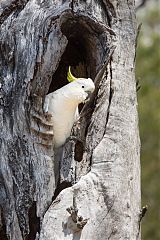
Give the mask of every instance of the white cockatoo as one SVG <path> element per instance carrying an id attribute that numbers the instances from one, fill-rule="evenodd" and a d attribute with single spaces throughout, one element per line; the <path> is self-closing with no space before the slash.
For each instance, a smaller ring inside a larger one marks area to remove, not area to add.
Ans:
<path id="1" fill-rule="evenodd" d="M 55 148 L 59 148 L 60 147 L 65 143 L 66 139 L 70 136 L 71 130 L 74 124 L 78 119 L 79 117 L 79 113 L 78 106 L 80 103 L 84 103 L 85 101 L 89 96 L 89 94 L 93 92 L 95 88 L 95 85 L 91 78 L 76 78 L 71 74 L 70 67 L 69 68 L 68 74 L 67 78 L 69 82 L 68 84 L 57 90 L 53 92 L 46 95 L 44 103 L 44 111 L 52 116 L 53 129 L 54 135 L 54 140 Z"/>

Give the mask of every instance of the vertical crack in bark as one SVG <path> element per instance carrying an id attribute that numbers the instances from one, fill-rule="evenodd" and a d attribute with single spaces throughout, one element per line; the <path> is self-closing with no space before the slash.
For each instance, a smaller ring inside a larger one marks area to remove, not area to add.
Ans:
<path id="1" fill-rule="evenodd" d="M 137 50 L 139 35 L 141 30 L 142 24 L 141 22 L 138 26 L 135 40 L 135 52 L 134 61 L 134 65 L 136 62 Z"/>
<path id="2" fill-rule="evenodd" d="M 1 213 L 0 218 L 0 239 L 3 240 L 8 240 L 8 238 L 6 232 L 6 226 L 3 215 L 3 211 L 4 210 L 0 209 L 0 215 Z"/>
<path id="3" fill-rule="evenodd" d="M 29 217 L 29 233 L 25 240 L 35 240 L 37 232 L 38 233 L 40 233 L 40 219 L 41 218 L 37 217 L 36 212 L 36 202 L 33 202 L 32 206 L 29 209 L 28 215 Z"/>
<path id="4" fill-rule="evenodd" d="M 66 188 L 73 186 L 72 185 L 70 182 L 64 181 L 61 183 L 60 182 L 60 178 L 59 181 L 57 184 L 57 188 L 55 190 L 54 197 L 53 195 L 52 201 L 54 201 L 62 190 Z"/>
<path id="5" fill-rule="evenodd" d="M 97 74 L 95 78 L 96 91 L 94 93 L 91 98 L 89 102 L 87 102 L 82 110 L 82 114 L 86 114 L 85 113 L 90 106 L 94 103 L 96 96 L 98 92 L 98 90 L 99 84 L 101 80 L 108 65 L 109 63 L 110 65 L 110 85 L 109 96 L 109 100 L 107 112 L 106 122 L 104 128 L 103 128 L 104 130 L 99 141 L 94 147 L 95 148 L 100 142 L 103 138 L 108 121 L 109 117 L 110 107 L 112 99 L 113 94 L 112 83 L 112 72 L 111 61 L 112 55 L 116 47 L 117 46 L 113 45 L 109 48 L 105 61 L 105 62 L 102 66 L 100 70 Z M 90 157 L 91 159 L 93 149 L 92 149 L 90 153 Z M 90 159 L 90 166 L 92 161 Z M 87 131 L 88 133 L 88 128 Z"/>
<path id="6" fill-rule="evenodd" d="M 73 13 L 74 11 L 74 0 L 71 0 L 71 9 Z"/>
<path id="7" fill-rule="evenodd" d="M 112 53 L 109 60 L 110 79 L 110 83 L 109 96 L 109 102 L 107 110 L 107 115 L 106 122 L 104 130 L 103 136 L 105 135 L 105 131 L 108 123 L 109 118 L 110 110 L 111 103 L 114 91 L 112 87 L 112 68 L 111 64 L 112 60 Z M 106 7 L 106 14 L 108 22 L 109 27 L 112 29 L 112 22 L 113 18 L 117 17 L 116 16 L 116 13 L 113 5 L 110 1 L 106 0 L 108 1 L 103 1 L 103 2 Z"/>
<path id="8" fill-rule="evenodd" d="M 106 124 L 105 129 L 106 129 L 108 122 L 109 118 L 110 110 L 111 103 L 114 91 L 112 87 L 112 70 L 111 61 L 112 61 L 111 59 L 109 64 L 111 65 L 109 65 L 110 75 L 110 85 L 109 98 L 109 102 L 107 112 Z"/>
<path id="9" fill-rule="evenodd" d="M 110 1 L 106 0 L 103 0 L 104 6 L 105 4 L 106 14 L 107 18 L 109 27 L 111 28 L 111 23 L 114 17 L 115 19 L 116 17 L 116 12 L 113 5 Z"/>

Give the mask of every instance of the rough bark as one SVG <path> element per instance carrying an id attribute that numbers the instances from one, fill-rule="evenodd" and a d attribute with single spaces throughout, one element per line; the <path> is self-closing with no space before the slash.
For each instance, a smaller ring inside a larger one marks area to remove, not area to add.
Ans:
<path id="1" fill-rule="evenodd" d="M 38 1 L 34 0 L 8 1 L 3 0 L 0 4 L 0 49 L 1 53 L 0 62 L 0 87 L 1 157 L 0 184 L 1 236 L 5 239 L 17 240 L 26 239 L 55 240 L 70 239 L 140 239 L 139 227 L 140 207 L 140 189 L 139 142 L 136 93 L 136 85 L 134 74 L 135 41 L 136 37 L 135 7 L 133 0 L 109 1 L 83 0 L 73 1 L 69 0 L 63 1 L 54 0 Z M 75 140 L 69 140 L 64 147 L 64 156 L 62 162 L 58 163 L 54 162 L 54 147 L 52 126 L 49 120 L 42 111 L 44 99 L 46 94 L 53 91 L 67 83 L 66 78 L 67 70 L 69 65 L 73 66 L 74 75 L 91 77 L 96 80 L 96 91 L 90 102 L 83 108 L 79 126 L 75 126 L 72 134 L 79 137 Z M 116 48 L 113 54 L 114 44 Z"/>

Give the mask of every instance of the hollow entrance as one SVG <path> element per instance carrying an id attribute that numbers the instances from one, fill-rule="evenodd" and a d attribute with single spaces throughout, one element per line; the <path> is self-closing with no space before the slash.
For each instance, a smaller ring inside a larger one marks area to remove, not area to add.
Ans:
<path id="1" fill-rule="evenodd" d="M 67 37 L 68 43 L 64 53 L 63 54 L 61 58 L 61 60 L 57 69 L 53 75 L 52 77 L 52 81 L 50 85 L 48 93 L 52 92 L 60 88 L 68 83 L 67 78 L 68 67 L 71 66 L 71 70 L 73 74 L 77 77 L 82 77 L 86 78 L 90 77 L 90 78 L 94 79 L 96 73 L 97 59 L 97 48 L 96 44 L 97 40 L 92 31 L 88 29 L 87 30 L 87 25 L 76 20 L 72 18 L 70 18 L 62 23 L 61 28 L 62 33 Z"/>
<path id="2" fill-rule="evenodd" d="M 68 67 L 71 66 L 71 71 L 75 77 L 91 78 L 94 80 L 95 77 L 99 68 L 103 62 L 106 53 L 108 48 L 107 42 L 108 36 L 103 27 L 97 23 L 94 22 L 87 18 L 83 17 L 67 15 L 68 16 L 64 16 L 61 22 L 61 32 L 67 37 L 68 43 L 64 52 L 61 58 L 57 69 L 52 76 L 52 80 L 49 89 L 48 93 L 54 92 L 56 90 L 60 88 L 68 83 L 67 76 L 68 71 Z M 82 160 L 84 146 L 77 140 L 75 151 L 75 160 L 79 162 Z M 85 136 L 86 136 L 89 120 L 90 122 L 89 118 L 92 113 L 91 111 L 90 115 L 86 120 L 85 128 L 83 130 Z M 81 111 L 83 104 L 79 104 L 79 110 Z"/>

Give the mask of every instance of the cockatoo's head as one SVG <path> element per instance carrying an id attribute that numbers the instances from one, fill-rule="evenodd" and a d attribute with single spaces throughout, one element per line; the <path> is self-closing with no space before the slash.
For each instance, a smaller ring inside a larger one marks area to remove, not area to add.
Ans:
<path id="1" fill-rule="evenodd" d="M 67 78 L 70 83 L 72 82 L 76 86 L 83 91 L 84 91 L 85 94 L 87 94 L 87 99 L 91 93 L 95 90 L 95 85 L 92 79 L 90 78 L 77 78 L 73 76 L 70 70 L 70 66 L 69 65 L 69 69 Z"/>
<path id="2" fill-rule="evenodd" d="M 94 83 L 91 78 L 78 78 L 74 83 L 82 89 L 83 89 L 83 91 L 89 95 L 90 94 L 95 90 L 95 86 Z"/>

